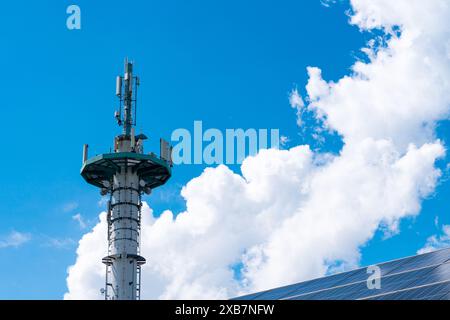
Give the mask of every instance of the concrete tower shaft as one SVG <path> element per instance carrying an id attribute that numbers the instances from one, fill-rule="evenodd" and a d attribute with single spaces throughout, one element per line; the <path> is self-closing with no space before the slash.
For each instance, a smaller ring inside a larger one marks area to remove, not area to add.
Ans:
<path id="1" fill-rule="evenodd" d="M 106 284 L 111 286 L 112 296 L 120 300 L 135 300 L 139 293 L 140 275 L 140 266 L 145 263 L 145 259 L 139 255 L 139 248 L 141 196 L 139 188 L 139 178 L 137 174 L 133 173 L 131 169 L 122 168 L 121 172 L 114 175 L 111 193 L 110 208 L 108 215 L 109 255 L 106 260 L 108 261 L 107 277 L 110 281 Z"/>
<path id="2" fill-rule="evenodd" d="M 108 233 L 108 255 L 102 260 L 106 267 L 106 286 L 102 291 L 105 295 L 105 299 L 120 300 L 134 300 L 140 298 L 141 287 L 140 282 L 141 266 L 147 261 L 140 255 L 141 197 L 143 193 L 149 194 L 151 190 L 165 183 L 171 177 L 171 169 L 170 148 L 166 141 L 161 140 L 161 154 L 166 158 L 158 157 L 153 153 L 144 154 L 143 147 L 143 141 L 148 138 L 142 134 L 135 136 L 134 128 L 136 119 L 136 96 L 139 78 L 133 76 L 133 63 L 125 61 L 125 75 L 117 78 L 116 94 L 120 102 L 120 110 L 115 112 L 115 117 L 119 125 L 123 125 L 123 133 L 115 137 L 114 152 L 98 155 L 88 160 L 87 144 L 83 153 L 83 165 L 81 174 L 87 182 L 101 189 L 101 195 L 109 195 L 107 215 Z"/>

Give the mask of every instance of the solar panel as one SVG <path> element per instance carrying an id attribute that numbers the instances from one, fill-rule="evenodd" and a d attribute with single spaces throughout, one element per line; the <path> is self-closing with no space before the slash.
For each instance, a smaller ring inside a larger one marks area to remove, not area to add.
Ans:
<path id="1" fill-rule="evenodd" d="M 391 271 L 391 273 L 395 273 L 405 271 L 422 267 L 427 266 L 440 264 L 444 262 L 449 260 L 450 256 L 450 249 L 444 249 L 437 251 L 428 253 L 414 256 L 408 259 L 402 264 L 396 268 Z"/>
<path id="2" fill-rule="evenodd" d="M 352 300 L 359 299 L 382 300 L 401 300 L 450 299 L 450 248 L 414 256 L 379 264 L 381 272 L 381 287 L 377 289 L 369 289 L 367 283 L 368 276 L 367 268 L 362 268 L 321 278 L 311 280 L 241 297 L 234 298 L 240 300 L 258 300 L 277 299 L 300 300 Z"/>
<path id="3" fill-rule="evenodd" d="M 376 290 L 367 288 L 367 280 L 357 282 L 346 285 L 337 286 L 333 288 L 329 288 L 321 291 L 303 296 L 285 297 L 285 299 L 316 300 L 342 300 L 340 299 L 352 300 L 359 299 L 376 294 L 377 295 L 402 289 L 408 286 L 416 280 L 430 273 L 436 266 L 429 267 L 420 269 L 409 272 L 401 273 L 383 277 L 381 279 L 381 288 Z M 366 280 L 368 275 L 366 273 Z"/>
<path id="4" fill-rule="evenodd" d="M 450 298 L 450 282 L 446 282 L 442 283 L 428 285 L 420 287 L 416 287 L 400 291 L 378 296 L 368 297 L 367 300 L 446 300 Z"/>
<path id="5" fill-rule="evenodd" d="M 233 300 L 241 300 L 239 299 L 252 300 L 254 299 L 259 300 L 264 300 L 279 299 L 283 298 L 287 296 L 297 295 L 303 293 L 312 292 L 318 290 L 329 288 L 334 286 L 345 278 L 351 275 L 355 272 L 357 272 L 360 270 L 356 270 L 348 272 L 332 275 L 323 278 L 319 278 L 299 283 L 278 288 L 236 298 Z"/>

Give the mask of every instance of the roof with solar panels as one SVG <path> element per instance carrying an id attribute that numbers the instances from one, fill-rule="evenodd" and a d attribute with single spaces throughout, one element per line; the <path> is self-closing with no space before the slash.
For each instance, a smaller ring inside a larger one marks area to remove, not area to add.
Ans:
<path id="1" fill-rule="evenodd" d="M 236 298 L 234 300 L 268 300 L 272 299 L 281 300 L 450 300 L 450 248 L 440 250 L 378 264 L 381 277 L 379 288 L 368 289 L 367 281 L 370 275 L 367 268 L 362 268 L 273 289 Z"/>

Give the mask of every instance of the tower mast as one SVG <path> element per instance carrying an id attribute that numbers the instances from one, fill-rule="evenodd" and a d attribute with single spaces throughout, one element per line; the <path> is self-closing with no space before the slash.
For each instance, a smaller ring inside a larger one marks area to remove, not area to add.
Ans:
<path id="1" fill-rule="evenodd" d="M 124 105 L 124 117 L 123 130 L 123 134 L 129 137 L 131 133 L 131 129 L 133 125 L 132 117 L 133 89 L 133 63 L 128 62 L 128 58 L 125 62 L 124 86 L 124 95 L 123 99 Z M 136 82 L 138 81 L 136 77 Z"/>
<path id="2" fill-rule="evenodd" d="M 101 260 L 106 266 L 106 274 L 105 287 L 102 291 L 106 299 L 117 300 L 133 300 L 140 299 L 141 289 L 141 267 L 147 261 L 140 254 L 141 212 L 142 205 L 141 198 L 143 193 L 149 194 L 151 190 L 164 184 L 170 178 L 172 163 L 170 156 L 171 151 L 168 143 L 161 139 L 161 156 L 157 157 L 154 153 L 144 154 L 143 147 L 143 141 L 148 138 L 143 134 L 135 136 L 136 96 L 140 78 L 133 76 L 133 63 L 127 60 L 125 62 L 125 71 L 123 76 L 118 76 L 116 82 L 116 94 L 120 102 L 120 109 L 114 114 L 119 125 L 123 126 L 122 134 L 115 137 L 114 142 L 114 152 L 102 154 L 89 159 L 87 153 L 87 145 L 84 146 L 81 174 L 87 182 L 99 188 L 103 196 L 109 195 L 107 210 L 108 238 L 108 255 Z"/>

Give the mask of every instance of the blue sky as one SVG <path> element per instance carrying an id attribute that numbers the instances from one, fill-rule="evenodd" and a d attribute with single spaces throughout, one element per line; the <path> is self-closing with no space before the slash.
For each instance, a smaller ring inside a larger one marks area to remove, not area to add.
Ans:
<path id="1" fill-rule="evenodd" d="M 118 103 L 114 95 L 115 76 L 122 71 L 124 56 L 136 61 L 135 69 L 141 78 L 138 112 L 138 127 L 150 137 L 145 150 L 158 150 L 159 136 L 168 139 L 175 128 L 192 128 L 194 120 L 201 120 L 206 128 L 279 128 L 281 134 L 290 137 L 290 145 L 314 143 L 308 135 L 299 135 L 294 111 L 289 105 L 289 92 L 296 87 L 302 92 L 307 80 L 306 66 L 320 66 L 327 80 L 336 80 L 349 72 L 349 68 L 360 55 L 359 50 L 370 36 L 349 25 L 347 16 L 342 13 L 350 7 L 344 1 L 328 8 L 317 1 L 244 1 L 136 1 L 75 1 L 82 11 L 82 29 L 71 31 L 66 28 L 66 7 L 73 2 L 44 0 L 35 2 L 11 1 L 2 4 L 0 26 L 2 45 L 0 52 L 1 67 L 3 151 L 1 162 L 0 240 L 15 231 L 27 234 L 32 239 L 20 246 L 0 248 L 0 298 L 60 299 L 66 291 L 66 268 L 75 261 L 76 242 L 95 224 L 101 208 L 99 191 L 84 182 L 80 175 L 82 145 L 89 142 L 91 154 L 108 151 L 114 137 L 120 130 L 114 122 L 113 113 Z M 424 202 L 421 214 L 414 219 L 402 220 L 400 234 L 385 240 L 381 232 L 362 249 L 362 264 L 366 265 L 414 254 L 438 228 L 434 220 L 439 216 L 439 225 L 450 223 L 446 207 L 450 189 L 450 184 L 444 177 L 431 197 Z M 179 194 L 180 187 L 203 171 L 203 165 L 175 166 L 172 179 L 147 198 L 158 215 L 163 209 L 183 210 L 185 204 Z M 438 128 L 438 137 L 446 142 L 450 136 L 449 124 L 443 121 Z M 326 151 L 339 152 L 339 141 L 330 140 L 320 148 Z M 83 229 L 72 217 L 80 213 L 88 227 Z M 444 169 L 447 161 L 443 158 L 438 165 Z"/>

